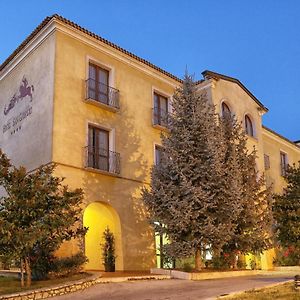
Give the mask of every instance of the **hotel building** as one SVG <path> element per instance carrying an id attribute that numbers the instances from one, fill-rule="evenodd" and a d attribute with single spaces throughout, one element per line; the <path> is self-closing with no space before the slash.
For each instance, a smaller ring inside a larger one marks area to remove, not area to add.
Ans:
<path id="1" fill-rule="evenodd" d="M 101 235 L 107 225 L 114 232 L 116 240 L 116 270 L 136 270 L 149 269 L 159 263 L 157 248 L 159 239 L 155 239 L 154 234 L 145 217 L 145 211 L 141 199 L 141 188 L 150 183 L 150 168 L 158 158 L 161 132 L 165 127 L 163 116 L 169 111 L 173 93 L 182 82 L 179 78 L 101 37 L 58 15 L 54 15 L 44 20 L 0 66 L 0 147 L 12 160 L 15 165 L 23 165 L 30 171 L 43 164 L 53 162 L 57 164 L 55 175 L 65 177 L 66 184 L 73 188 L 82 187 L 85 193 L 83 223 L 90 228 L 82 245 L 75 241 L 65 243 L 57 253 L 62 256 L 74 254 L 82 247 L 89 260 L 86 268 L 96 270 L 103 269 L 100 250 Z M 203 79 L 198 82 L 199 90 L 204 89 L 215 105 L 218 112 L 229 110 L 243 123 L 248 136 L 249 148 L 256 147 L 258 156 L 257 165 L 260 174 L 265 173 L 267 184 L 273 184 L 274 192 L 281 192 L 284 185 L 283 175 L 288 165 L 300 161 L 300 146 L 262 125 L 262 116 L 269 110 L 237 79 L 209 71 L 203 71 Z M 260 256 L 262 269 L 272 268 L 273 253 L 271 249 Z"/>

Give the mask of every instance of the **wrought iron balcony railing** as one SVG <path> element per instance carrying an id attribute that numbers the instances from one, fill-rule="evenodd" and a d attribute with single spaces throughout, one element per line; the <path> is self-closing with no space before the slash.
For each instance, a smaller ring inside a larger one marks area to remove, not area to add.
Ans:
<path id="1" fill-rule="evenodd" d="M 83 149 L 85 149 L 85 155 L 86 163 L 85 167 L 96 169 L 108 172 L 114 174 L 120 174 L 120 154 L 116 152 L 110 151 L 106 149 L 97 148 L 89 146 L 87 146 Z"/>
<path id="2" fill-rule="evenodd" d="M 119 109 L 120 108 L 119 101 L 119 90 L 104 84 L 100 82 L 98 82 L 93 79 L 90 78 L 86 80 L 86 98 L 94 100 L 111 107 L 115 109 Z"/>
<path id="3" fill-rule="evenodd" d="M 167 127 L 169 123 L 169 113 L 166 111 L 162 109 L 156 108 L 154 108 L 152 109 L 153 113 L 153 125 L 158 125 L 163 127 Z"/>

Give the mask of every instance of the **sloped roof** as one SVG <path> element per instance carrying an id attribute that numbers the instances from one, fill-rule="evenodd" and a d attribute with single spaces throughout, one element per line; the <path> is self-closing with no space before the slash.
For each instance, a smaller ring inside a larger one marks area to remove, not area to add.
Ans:
<path id="1" fill-rule="evenodd" d="M 67 19 L 55 13 L 54 15 L 46 17 L 33 31 L 15 50 L 0 66 L 0 71 L 2 71 L 5 67 L 7 65 L 11 62 L 18 53 L 22 51 L 31 40 L 50 22 L 54 19 L 63 22 L 63 23 L 72 27 L 86 34 L 111 47 L 148 66 L 163 74 L 176 81 L 182 84 L 182 80 L 176 76 L 168 72 L 146 60 L 134 54 L 119 46 L 96 34 L 90 31 Z"/>
<path id="2" fill-rule="evenodd" d="M 206 70 L 201 73 L 202 74 L 204 78 L 209 79 L 209 78 L 220 79 L 226 80 L 237 84 L 256 102 L 261 108 L 267 112 L 268 110 L 268 108 L 263 105 L 245 86 L 242 82 L 235 78 L 225 75 L 211 71 L 207 70 Z"/>
<path id="3" fill-rule="evenodd" d="M 300 150 L 300 146 L 297 143 L 297 141 L 295 142 L 292 141 L 282 135 L 267 127 L 263 125 L 262 124 L 262 128 L 268 131 L 282 139 L 291 144 L 299 148 Z"/>

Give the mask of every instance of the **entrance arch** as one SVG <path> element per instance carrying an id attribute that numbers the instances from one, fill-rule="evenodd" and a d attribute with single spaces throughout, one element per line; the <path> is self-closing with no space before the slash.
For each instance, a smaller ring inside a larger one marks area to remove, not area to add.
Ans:
<path id="1" fill-rule="evenodd" d="M 102 254 L 101 243 L 103 243 L 102 237 L 105 229 L 109 227 L 110 231 L 113 232 L 115 238 L 116 260 L 116 270 L 123 270 L 123 257 L 122 250 L 121 229 L 119 217 L 117 213 L 114 208 L 107 204 L 100 202 L 94 202 L 89 204 L 84 211 L 83 218 L 83 225 L 89 228 L 87 233 L 85 237 L 85 254 L 89 261 L 86 265 L 86 270 L 104 270 L 104 267 L 102 263 Z"/>

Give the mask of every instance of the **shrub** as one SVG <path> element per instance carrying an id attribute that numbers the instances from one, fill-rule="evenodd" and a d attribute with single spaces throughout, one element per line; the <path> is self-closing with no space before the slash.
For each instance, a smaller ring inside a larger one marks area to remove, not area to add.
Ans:
<path id="1" fill-rule="evenodd" d="M 242 260 L 239 256 L 237 263 L 237 268 L 240 269 L 246 269 L 246 264 L 244 260 Z"/>
<path id="2" fill-rule="evenodd" d="M 274 264 L 277 266 L 293 266 L 300 265 L 300 253 L 299 249 L 298 251 L 293 247 L 292 246 L 285 248 L 281 248 L 277 249 L 277 252 L 276 259 L 274 259 Z"/>
<path id="3" fill-rule="evenodd" d="M 223 253 L 219 256 L 213 257 L 212 260 L 212 264 L 213 268 L 218 269 L 227 269 L 231 267 L 232 267 L 233 263 L 233 256 L 227 253 Z"/>
<path id="4" fill-rule="evenodd" d="M 115 239 L 113 234 L 108 227 L 107 227 L 103 233 L 104 244 L 101 244 L 102 250 L 103 264 L 105 268 L 105 272 L 114 272 L 115 270 L 115 258 L 116 260 L 115 251 Z"/>
<path id="5" fill-rule="evenodd" d="M 88 261 L 87 257 L 83 254 L 79 252 L 79 253 L 69 257 L 60 258 L 56 258 L 53 262 L 53 266 L 51 274 L 54 277 L 62 277 L 72 275 L 81 272 L 83 269 L 83 265 Z"/>
<path id="6" fill-rule="evenodd" d="M 40 280 L 47 279 L 48 277 L 49 272 L 53 271 L 54 266 L 55 256 L 50 252 L 46 249 L 40 248 L 36 248 L 32 254 L 30 260 L 31 260 L 32 270 L 32 279 L 35 280 Z"/>
<path id="7" fill-rule="evenodd" d="M 0 264 L 1 268 L 5 270 L 9 270 L 10 268 L 11 263 L 11 259 L 5 256 L 0 256 Z"/>
<path id="8" fill-rule="evenodd" d="M 193 269 L 192 265 L 189 263 L 184 263 L 183 267 L 183 271 L 186 272 L 191 272 Z"/>
<path id="9" fill-rule="evenodd" d="M 251 270 L 256 270 L 257 268 L 257 266 L 256 259 L 254 258 L 250 260 L 250 266 Z"/>

